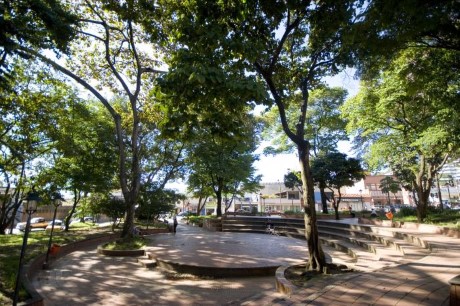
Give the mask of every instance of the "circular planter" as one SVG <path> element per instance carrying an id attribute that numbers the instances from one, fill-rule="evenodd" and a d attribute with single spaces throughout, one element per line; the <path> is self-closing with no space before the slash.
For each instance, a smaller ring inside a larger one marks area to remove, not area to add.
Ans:
<path id="1" fill-rule="evenodd" d="M 97 253 L 102 255 L 109 256 L 126 256 L 126 257 L 130 256 L 132 257 L 143 256 L 145 255 L 145 251 L 142 247 L 142 249 L 128 250 L 112 250 L 104 249 L 105 244 L 101 244 L 103 245 L 99 245 L 97 249 Z"/>
<path id="2" fill-rule="evenodd" d="M 292 284 L 285 276 L 285 271 L 290 267 L 288 266 L 280 266 L 276 271 L 275 275 L 276 277 L 276 287 L 277 291 L 286 295 L 290 296 L 298 287 Z"/>

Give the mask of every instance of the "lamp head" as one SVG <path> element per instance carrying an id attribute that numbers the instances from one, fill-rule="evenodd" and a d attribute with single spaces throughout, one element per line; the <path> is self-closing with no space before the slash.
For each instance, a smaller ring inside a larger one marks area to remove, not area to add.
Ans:
<path id="1" fill-rule="evenodd" d="M 54 192 L 51 196 L 51 200 L 53 205 L 56 207 L 60 206 L 62 202 L 63 199 L 60 193 L 58 192 Z"/>
<path id="2" fill-rule="evenodd" d="M 25 210 L 28 214 L 32 214 L 36 212 L 38 204 L 41 200 L 41 199 L 38 194 L 38 193 L 33 190 L 29 192 L 26 198 L 25 209 Z"/>

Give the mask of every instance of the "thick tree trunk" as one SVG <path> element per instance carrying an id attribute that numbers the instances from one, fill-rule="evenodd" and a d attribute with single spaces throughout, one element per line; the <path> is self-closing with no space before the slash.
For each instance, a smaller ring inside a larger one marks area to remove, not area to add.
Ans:
<path id="1" fill-rule="evenodd" d="M 339 206 L 334 200 L 333 204 L 335 216 L 335 219 L 338 220 L 340 219 L 339 212 L 338 207 L 339 209 Z"/>
<path id="2" fill-rule="evenodd" d="M 417 190 L 418 199 L 417 208 L 417 220 L 420 224 L 421 223 L 423 222 L 427 215 L 427 211 L 428 203 L 429 191 L 428 193 L 425 191 L 421 189 L 424 188 L 420 186 Z"/>
<path id="3" fill-rule="evenodd" d="M 303 147 L 298 146 L 299 163 L 300 161 L 302 180 L 303 198 L 305 205 L 304 211 L 305 231 L 305 236 L 307 241 L 309 254 L 309 261 L 307 269 L 310 270 L 322 271 L 326 264 L 325 256 L 320 243 L 316 217 L 316 214 L 314 198 L 314 185 L 309 163 L 308 145 L 306 142 Z"/>
<path id="4" fill-rule="evenodd" d="M 216 197 L 217 201 L 216 213 L 217 217 L 221 217 L 222 215 L 222 197 L 223 183 L 223 179 L 218 178 L 218 185 L 217 190 L 215 190 Z"/>
<path id="5" fill-rule="evenodd" d="M 416 179 L 417 180 L 412 182 L 414 188 L 417 195 L 418 201 L 416 202 L 417 214 L 417 220 L 420 224 L 421 223 L 423 222 L 427 215 L 427 213 L 428 201 L 431 189 L 432 184 L 432 180 L 428 179 L 429 180 L 424 180 L 422 175 L 421 175 Z"/>
<path id="6" fill-rule="evenodd" d="M 124 140 L 121 133 L 121 118 L 119 117 L 115 118 L 117 131 L 118 142 L 120 150 L 120 181 L 126 205 L 126 213 L 123 228 L 121 235 L 122 238 L 130 238 L 134 236 L 135 232 L 134 220 L 135 214 L 135 209 L 139 195 L 140 187 L 140 145 L 138 142 L 140 125 L 138 116 L 138 112 L 136 108 L 136 99 L 132 97 L 131 101 L 133 116 L 133 125 L 131 135 L 131 147 L 132 155 L 131 160 L 127 158 L 123 142 Z M 125 171 L 129 165 L 130 169 L 129 178 Z"/>

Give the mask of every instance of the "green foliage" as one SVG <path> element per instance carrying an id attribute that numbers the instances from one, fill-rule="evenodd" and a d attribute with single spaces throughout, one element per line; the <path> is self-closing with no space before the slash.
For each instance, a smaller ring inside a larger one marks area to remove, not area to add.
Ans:
<path id="1" fill-rule="evenodd" d="M 139 206 L 136 212 L 139 219 L 144 219 L 153 220 L 161 214 L 167 213 L 171 213 L 175 208 L 175 204 L 180 200 L 184 199 L 184 195 L 176 193 L 174 190 L 160 189 L 156 186 L 143 185 L 140 193 Z"/>
<path id="2" fill-rule="evenodd" d="M 302 184 L 301 178 L 300 175 L 300 171 L 292 171 L 284 175 L 284 183 L 285 187 L 293 189 L 296 188 L 300 190 L 301 190 Z"/>
<path id="3" fill-rule="evenodd" d="M 74 37 L 77 20 L 76 16 L 67 11 L 64 4 L 60 1 L 38 0 L 3 0 L 0 4 L 0 27 L 2 30 L 0 33 L 0 87 L 3 87 L 5 80 L 16 77 L 13 73 L 5 75 L 9 69 L 8 55 L 19 55 L 25 57 L 23 53 L 19 50 L 21 46 L 31 46 L 41 48 L 57 48 L 61 50 L 65 50 L 68 42 Z"/>
<path id="4" fill-rule="evenodd" d="M 460 220 L 460 212 L 456 210 L 446 210 L 448 209 L 441 210 L 431 206 L 429 206 L 428 212 L 423 224 L 430 224 L 439 226 L 443 226 L 460 229 L 460 225 L 458 221 Z M 395 220 L 406 222 L 417 222 L 416 210 L 408 208 L 402 208 L 395 216 Z"/>
<path id="5" fill-rule="evenodd" d="M 380 180 L 380 188 L 383 193 L 396 193 L 401 190 L 399 182 L 394 179 L 394 178 L 390 176 L 386 176 Z"/>
<path id="6" fill-rule="evenodd" d="M 203 225 L 203 220 L 208 216 L 197 216 L 191 215 L 187 217 L 188 222 L 191 224 L 199 225 Z"/>
<path id="7" fill-rule="evenodd" d="M 242 195 L 246 192 L 253 192 L 257 190 L 259 186 L 260 176 L 256 176 L 253 164 L 257 158 L 253 153 L 256 147 L 257 142 L 256 131 L 254 127 L 255 121 L 251 116 L 243 113 L 232 119 L 237 124 L 225 133 L 227 134 L 216 133 L 213 129 L 206 126 L 201 126 L 195 127 L 194 137 L 190 139 L 192 143 L 188 161 L 191 172 L 188 179 L 189 190 L 194 191 L 196 195 L 203 198 L 214 194 L 217 200 L 217 216 L 222 215 L 222 198 L 224 197 L 233 199 L 237 195 Z"/>
<path id="8" fill-rule="evenodd" d="M 336 150 L 338 141 L 349 140 L 344 128 L 346 124 L 340 113 L 340 106 L 344 103 L 347 94 L 347 90 L 338 87 L 332 88 L 325 86 L 321 86 L 310 93 L 308 109 L 306 113 L 306 120 L 308 123 L 305 128 L 305 138 L 311 140 L 312 149 L 311 153 L 315 156 L 321 152 L 325 153 Z M 295 148 L 294 144 L 289 140 L 283 130 L 282 123 L 276 108 L 272 108 L 261 117 L 264 123 L 263 138 L 270 141 L 272 145 L 264 149 L 264 154 L 274 154 L 293 151 Z M 302 101 L 301 94 L 293 95 L 292 101 L 288 102 L 288 107 L 286 111 L 288 124 L 293 131 L 298 121 L 297 111 Z"/>
<path id="9" fill-rule="evenodd" d="M 304 213 L 302 212 L 301 212 L 294 210 L 285 210 L 283 213 L 286 215 L 293 215 L 297 217 L 303 217 Z"/>
<path id="10" fill-rule="evenodd" d="M 364 76 L 372 76 L 382 70 L 392 57 L 402 49 L 412 46 L 417 46 L 460 51 L 460 46 L 458 20 L 458 13 L 460 9 L 460 4 L 456 1 L 445 0 L 435 1 L 413 0 L 404 1 L 398 0 L 374 0 L 367 2 L 366 13 L 362 15 L 362 19 L 356 23 L 352 32 L 354 32 L 353 42 L 356 49 L 356 54 L 360 62 L 359 67 Z M 454 67 L 458 67 L 458 62 Z"/>
<path id="11" fill-rule="evenodd" d="M 401 207 L 398 213 L 394 216 L 398 218 L 403 217 L 407 217 L 411 216 L 416 217 L 416 210 L 414 208 L 408 207 Z"/>
<path id="12" fill-rule="evenodd" d="M 460 130 L 460 98 L 458 94 L 460 81 L 458 72 L 453 67 L 454 63 L 458 62 L 459 54 L 451 51 L 425 48 L 411 48 L 399 52 L 387 69 L 379 77 L 363 82 L 360 93 L 347 101 L 342 110 L 348 122 L 347 130 L 355 136 L 355 144 L 360 148 L 369 168 L 374 171 L 387 167 L 391 169 L 403 186 L 407 189 L 416 191 L 421 205 L 418 205 L 420 222 L 425 216 L 430 190 L 437 174 L 448 157 L 458 155 L 460 148 L 460 138 L 456 137 Z"/>
<path id="13" fill-rule="evenodd" d="M 348 186 L 353 186 L 355 181 L 365 178 L 365 173 L 360 164 L 360 160 L 351 157 L 347 158 L 346 154 L 340 153 L 330 153 L 325 155 L 321 155 L 313 160 L 311 167 L 315 182 L 324 182 L 327 187 L 339 190 L 341 187 Z"/>
<path id="14" fill-rule="evenodd" d="M 110 218 L 115 222 L 116 220 L 124 217 L 126 210 L 126 205 L 125 200 L 121 198 L 104 195 L 100 195 L 100 196 L 91 198 L 93 202 L 94 200 L 94 205 L 98 207 L 100 212 L 101 213 L 106 215 Z"/>
<path id="15" fill-rule="evenodd" d="M 142 237 L 132 237 L 134 238 L 126 239 L 120 239 L 113 242 L 108 243 L 103 246 L 104 249 L 111 250 L 135 250 L 143 248 L 147 243 L 146 239 Z"/>

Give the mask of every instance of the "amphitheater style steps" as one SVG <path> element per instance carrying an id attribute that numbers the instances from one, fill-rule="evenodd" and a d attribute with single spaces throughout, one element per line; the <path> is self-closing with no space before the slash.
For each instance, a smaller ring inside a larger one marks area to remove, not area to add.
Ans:
<path id="1" fill-rule="evenodd" d="M 422 258 L 428 255 L 430 252 L 426 243 L 422 243 L 420 239 L 406 233 L 402 233 L 395 230 L 364 225 L 347 224 L 337 223 L 325 222 L 319 224 L 318 229 L 319 228 L 320 235 L 341 239 L 355 243 L 369 249 L 372 252 L 377 254 L 388 249 L 392 249 L 404 255 L 404 260 L 414 261 Z"/>
<path id="2" fill-rule="evenodd" d="M 427 244 L 413 235 L 385 228 L 359 224 L 353 224 L 318 220 L 319 237 L 325 252 L 330 257 L 332 262 L 343 264 L 360 271 L 372 271 L 422 259 L 430 253 Z M 305 239 L 303 219 L 286 219 L 280 218 L 272 219 L 253 217 L 246 217 L 242 218 L 228 218 L 223 220 L 223 231 L 252 232 L 267 233 L 267 225 L 274 229 L 273 233 L 283 236 Z"/>

